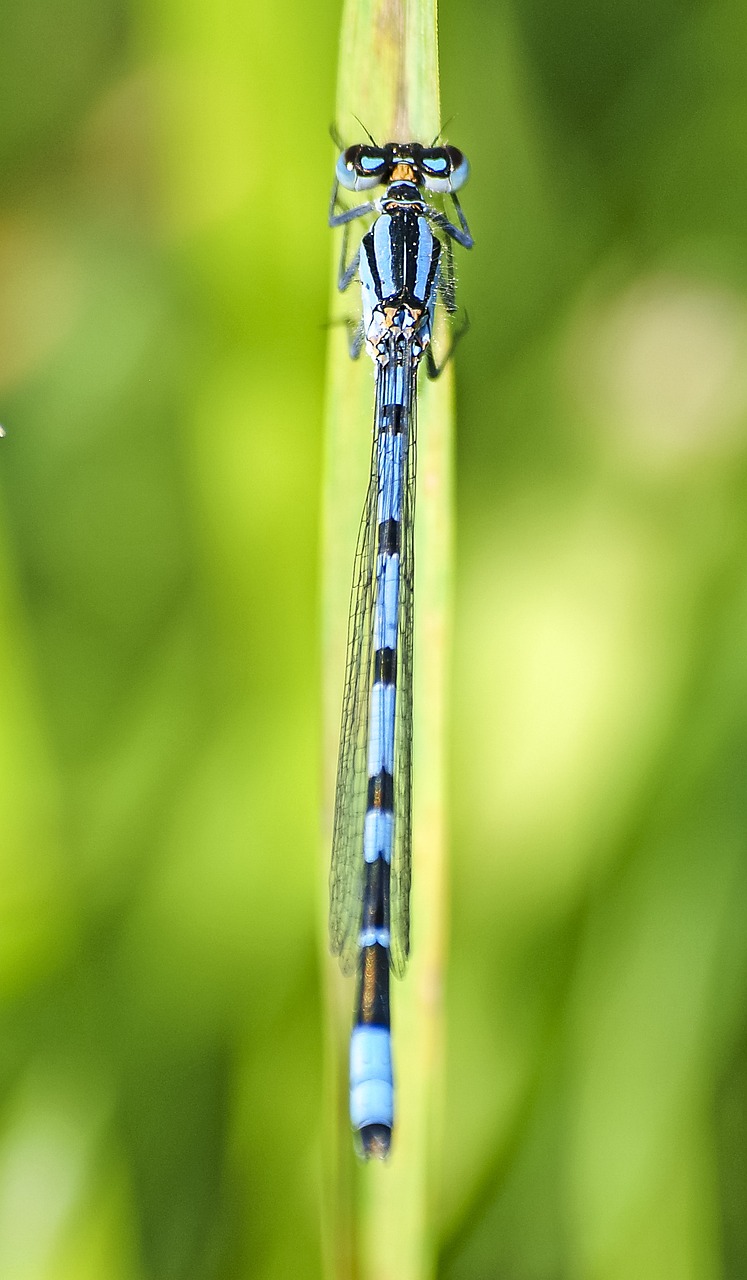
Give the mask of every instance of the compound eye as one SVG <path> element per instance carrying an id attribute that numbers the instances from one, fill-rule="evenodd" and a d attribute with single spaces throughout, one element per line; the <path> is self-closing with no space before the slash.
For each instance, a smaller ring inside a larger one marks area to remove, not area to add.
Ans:
<path id="1" fill-rule="evenodd" d="M 386 162 L 382 151 L 358 145 L 349 148 L 339 156 L 336 167 L 336 176 L 339 183 L 347 189 L 359 191 L 369 189 L 379 184 L 386 173 Z"/>
<path id="2" fill-rule="evenodd" d="M 424 149 L 421 156 L 420 165 L 423 176 L 423 181 L 427 189 L 435 193 L 448 193 L 451 189 L 451 160 L 445 147 Z"/>
<path id="3" fill-rule="evenodd" d="M 458 149 L 452 146 L 447 146 L 445 149 L 448 155 L 451 167 L 451 171 L 450 190 L 455 191 L 461 188 L 466 182 L 469 176 L 469 163 L 465 155 Z"/>
<path id="4" fill-rule="evenodd" d="M 431 149 L 424 149 L 421 156 L 421 164 L 425 172 L 430 176 L 437 178 L 447 176 L 450 170 L 450 163 L 449 158 L 444 148 L 435 148 Z"/>
<path id="5" fill-rule="evenodd" d="M 339 155 L 336 165 L 336 178 L 339 184 L 350 191 L 355 189 L 358 174 L 356 164 L 360 148 L 356 146 L 347 149 Z"/>

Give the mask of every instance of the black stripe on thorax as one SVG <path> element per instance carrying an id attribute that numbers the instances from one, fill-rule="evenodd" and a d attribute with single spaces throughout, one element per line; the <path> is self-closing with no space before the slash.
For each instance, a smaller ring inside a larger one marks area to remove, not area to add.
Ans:
<path id="1" fill-rule="evenodd" d="M 399 295 L 403 289 L 403 255 L 404 243 L 402 215 L 398 213 L 391 216 L 389 224 L 389 233 L 392 277 L 393 287 L 393 295 Z"/>
<path id="2" fill-rule="evenodd" d="M 381 301 L 383 298 L 383 287 L 376 257 L 373 235 L 369 232 L 362 240 L 362 245 L 367 258 L 377 298 Z"/>
<path id="3" fill-rule="evenodd" d="M 392 260 L 392 273 L 396 293 L 413 298 L 417 271 L 417 260 L 421 233 L 418 212 L 403 209 L 392 215 L 390 222 L 390 245 Z"/>

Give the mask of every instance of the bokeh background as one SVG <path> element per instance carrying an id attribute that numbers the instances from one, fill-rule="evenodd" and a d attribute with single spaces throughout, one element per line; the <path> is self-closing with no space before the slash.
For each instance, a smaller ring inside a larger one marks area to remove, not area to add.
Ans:
<path id="1" fill-rule="evenodd" d="M 8 1280 L 208 1280 L 322 1275 L 322 1247 L 318 569 L 324 356 L 331 246 L 326 226 L 339 4 L 246 0 L 37 0 L 2 8 L 0 147 L 0 573 L 0 1277 Z M 438 1274 L 446 1280 L 738 1280 L 747 1276 L 747 998 L 747 10 L 735 0 L 443 2 L 441 13 L 442 101 L 451 139 L 471 155 L 474 176 L 463 197 L 478 244 L 459 272 L 473 328 L 458 357 L 458 575 L 451 756 L 453 847 L 444 1160 L 436 1209 Z"/>

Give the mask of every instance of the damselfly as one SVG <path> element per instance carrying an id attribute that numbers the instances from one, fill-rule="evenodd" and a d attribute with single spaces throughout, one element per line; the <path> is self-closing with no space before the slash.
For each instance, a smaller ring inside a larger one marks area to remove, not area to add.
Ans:
<path id="1" fill-rule="evenodd" d="M 357 357 L 365 346 L 375 366 L 375 400 L 370 478 L 357 545 L 349 623 L 330 876 L 330 940 L 345 972 L 358 971 L 358 993 L 350 1049 L 350 1117 L 364 1157 L 388 1154 L 394 1115 L 388 971 L 401 978 L 408 960 L 411 863 L 411 807 L 414 532 L 416 461 L 416 383 L 422 359 L 431 378 L 440 372 L 431 345 L 437 300 L 452 314 L 456 309 L 452 241 L 471 249 L 473 241 L 456 193 L 468 177 L 468 160 L 455 147 L 390 143 L 352 146 L 339 155 L 329 211 L 330 226 L 345 226 L 338 284 L 342 292 L 359 276 L 363 309 L 359 323 L 351 323 L 351 355 Z M 377 215 L 350 262 L 346 262 L 349 223 L 368 215 Z M 352 208 L 339 208 L 339 186 L 355 192 L 384 186 L 383 195 Z M 458 226 L 427 198 L 431 193 L 452 198 Z"/>

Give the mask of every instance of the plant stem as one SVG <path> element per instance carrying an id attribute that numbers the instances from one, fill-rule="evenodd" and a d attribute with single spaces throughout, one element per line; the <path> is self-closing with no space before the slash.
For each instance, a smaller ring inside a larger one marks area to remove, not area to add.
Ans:
<path id="1" fill-rule="evenodd" d="M 446 687 L 449 649 L 452 542 L 452 390 L 450 369 L 434 384 L 421 377 L 419 387 L 416 545 L 414 738 L 413 955 L 405 980 L 392 991 L 397 1113 L 392 1155 L 386 1164 L 357 1164 L 347 1114 L 347 1049 L 354 985 L 340 978 L 332 961 L 327 962 L 331 1092 L 326 1139 L 326 1241 L 329 1273 L 341 1279 L 412 1280 L 432 1274 L 435 1253 L 434 1182 L 439 1166 L 439 1128 L 442 1058 L 442 982 L 445 948 L 445 793 Z M 350 361 L 344 325 L 330 328 L 323 525 L 322 614 L 324 678 L 324 881 L 326 889 L 349 592 L 356 535 L 366 487 L 370 452 L 374 378 L 368 357 Z M 436 0 L 346 0 L 343 16 L 336 123 L 346 143 L 363 140 L 360 121 L 378 141 L 431 141 L 440 129 Z M 331 312 L 333 319 L 350 313 L 351 303 L 334 291 Z M 444 335 L 437 326 L 436 347 L 443 349 Z"/>

